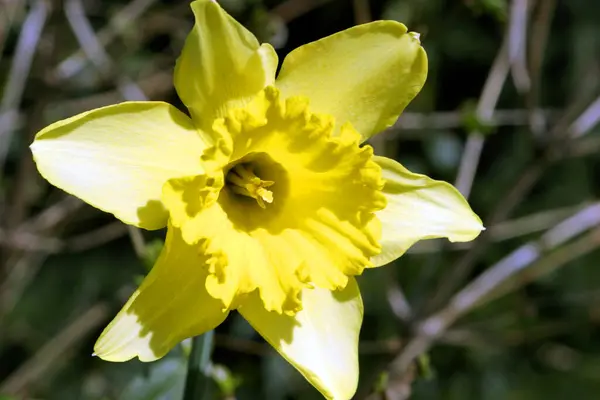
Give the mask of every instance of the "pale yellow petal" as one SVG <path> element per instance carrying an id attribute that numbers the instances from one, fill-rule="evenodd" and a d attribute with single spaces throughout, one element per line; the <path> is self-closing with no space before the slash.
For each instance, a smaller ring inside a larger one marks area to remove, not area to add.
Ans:
<path id="1" fill-rule="evenodd" d="M 201 334 L 216 327 L 226 318 L 228 311 L 223 311 L 223 303 L 211 297 L 205 290 L 206 272 L 206 259 L 196 246 L 189 246 L 182 240 L 180 230 L 169 227 L 165 245 L 157 262 L 138 290 L 133 294 L 127 303 L 98 339 L 94 349 L 96 355 L 107 361 L 124 361 L 137 357 L 142 361 L 152 361 L 161 357 L 182 340 Z"/>
<path id="2" fill-rule="evenodd" d="M 161 201 L 162 186 L 170 178 L 202 172 L 200 160 L 204 145 L 190 119 L 170 104 L 159 102 L 129 102 L 92 110 L 53 124 L 38 133 L 31 147 L 39 172 L 52 184 L 102 210 L 112 213 L 124 222 L 148 229 L 156 229 L 165 227 L 168 215 Z"/>
<path id="3" fill-rule="evenodd" d="M 427 76 L 427 56 L 420 44 L 417 33 L 408 33 L 405 26 L 395 21 L 378 21 L 357 26 L 295 49 L 285 59 L 276 83 L 284 96 L 300 95 L 310 97 L 312 111 L 334 115 L 338 127 L 349 121 L 365 140 L 394 123 L 402 111 L 421 89 Z"/>
<path id="4" fill-rule="evenodd" d="M 267 85 L 271 84 L 274 80 L 278 60 L 274 49 L 268 44 L 260 45 L 255 36 L 224 11 L 216 1 L 202 0 L 190 3 L 195 16 L 195 24 L 186 41 L 175 68 L 175 86 L 182 101 L 189 109 L 196 123 L 208 132 L 215 118 L 223 116 L 229 108 L 242 106 Z"/>
<path id="5" fill-rule="evenodd" d="M 289 316 L 266 311 L 259 297 L 254 293 L 239 307 L 239 312 L 265 339 L 313 385 L 328 399 L 345 400 L 352 398 L 357 388 L 359 371 L 358 366 L 358 342 L 363 313 L 363 305 L 358 286 L 353 277 L 343 291 L 334 292 L 324 289 L 305 289 L 302 293 L 302 303 L 303 309 L 294 316 Z"/>
<path id="6" fill-rule="evenodd" d="M 382 175 L 386 182 L 382 192 L 387 199 L 387 207 L 375 213 L 382 224 L 382 236 L 380 242 L 382 246 L 382 252 L 371 259 L 376 266 L 387 264 L 400 256 L 410 247 L 419 240 L 438 238 L 447 238 L 453 242 L 463 242 L 470 241 L 476 238 L 484 228 L 480 219 L 473 211 L 462 195 L 451 185 L 445 182 L 434 180 L 426 176 L 412 173 L 396 161 L 383 157 L 374 157 L 374 161 L 382 168 Z"/>

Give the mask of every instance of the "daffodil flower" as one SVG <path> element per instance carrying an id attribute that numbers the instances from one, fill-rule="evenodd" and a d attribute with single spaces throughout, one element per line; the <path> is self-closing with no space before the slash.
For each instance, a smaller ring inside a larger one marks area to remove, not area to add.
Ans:
<path id="1" fill-rule="evenodd" d="M 427 58 L 417 35 L 396 21 L 378 21 L 351 28 L 299 48 L 287 56 L 276 79 L 278 58 L 272 46 L 261 43 L 214 2 L 203 0 L 191 3 L 196 23 L 175 66 L 174 85 L 190 116 L 163 102 L 127 102 L 93 110 L 53 124 L 38 133 L 31 148 L 40 173 L 52 184 L 131 225 L 150 230 L 168 227 L 164 249 L 150 273 L 97 341 L 94 354 L 107 361 L 124 361 L 137 357 L 144 362 L 159 359 L 182 340 L 215 328 L 235 309 L 326 398 L 347 399 L 354 395 L 358 380 L 358 340 L 364 309 L 355 276 L 396 259 L 418 240 L 445 237 L 452 241 L 470 241 L 480 233 L 483 224 L 452 185 L 412 173 L 392 159 L 375 156 L 365 141 L 392 124 L 423 86 L 427 72 Z"/>

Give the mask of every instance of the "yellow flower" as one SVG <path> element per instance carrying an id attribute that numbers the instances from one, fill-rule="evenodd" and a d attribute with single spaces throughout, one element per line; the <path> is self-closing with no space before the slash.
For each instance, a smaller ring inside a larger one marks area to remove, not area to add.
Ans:
<path id="1" fill-rule="evenodd" d="M 93 110 L 53 124 L 38 133 L 31 147 L 39 171 L 49 182 L 128 223 L 146 229 L 168 228 L 165 246 L 154 268 L 95 344 L 95 354 L 108 361 L 124 361 L 136 357 L 147 362 L 161 357 L 180 341 L 215 328 L 235 309 L 327 398 L 348 399 L 355 393 L 358 379 L 358 337 L 363 315 L 362 300 L 354 277 L 367 268 L 383 265 L 400 256 L 418 240 L 447 236 L 451 241 L 472 241 L 482 229 L 481 222 L 454 187 L 410 172 L 393 160 L 374 156 L 371 147 L 360 144 L 392 124 L 425 82 L 428 61 L 416 34 L 408 33 L 404 25 L 393 21 L 379 21 L 355 27 L 294 50 L 285 60 L 276 80 L 277 56 L 270 44 L 259 44 L 254 36 L 222 10 L 216 2 L 202 0 L 191 3 L 196 21 L 175 67 L 175 87 L 192 118 L 163 102 L 128 102 Z"/>

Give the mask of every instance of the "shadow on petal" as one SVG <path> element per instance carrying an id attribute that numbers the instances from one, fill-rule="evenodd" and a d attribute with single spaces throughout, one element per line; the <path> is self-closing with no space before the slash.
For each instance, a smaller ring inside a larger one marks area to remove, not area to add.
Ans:
<path id="1" fill-rule="evenodd" d="M 302 303 L 303 309 L 293 316 L 266 311 L 255 291 L 238 310 L 262 336 L 315 387 L 327 398 L 348 399 L 354 395 L 358 381 L 358 342 L 363 313 L 362 299 L 355 279 L 350 278 L 345 290 L 334 292 L 320 288 L 306 289 L 302 292 Z"/>
<path id="2" fill-rule="evenodd" d="M 163 356 L 179 342 L 189 337 L 199 335 L 218 326 L 227 317 L 228 311 L 223 309 L 223 303 L 208 294 L 205 287 L 207 274 L 206 265 L 206 257 L 199 246 L 190 246 L 184 242 L 178 229 L 169 227 L 165 245 L 157 262 L 138 290 L 133 294 L 127 303 L 101 335 L 95 346 L 95 354 L 106 361 L 125 361 L 138 356 L 141 361 L 153 361 Z"/>

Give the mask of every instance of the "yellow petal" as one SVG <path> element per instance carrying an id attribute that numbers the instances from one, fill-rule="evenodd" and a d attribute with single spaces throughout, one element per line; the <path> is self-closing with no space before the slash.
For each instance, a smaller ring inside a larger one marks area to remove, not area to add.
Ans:
<path id="1" fill-rule="evenodd" d="M 393 124 L 406 106 L 416 95 L 424 84 L 427 73 L 427 58 L 416 33 L 408 33 L 405 25 L 392 21 L 378 21 L 367 24 L 359 25 L 296 49 L 285 58 L 277 83 L 284 96 L 301 95 L 309 97 L 313 111 L 331 114 L 336 118 L 337 127 L 349 121 L 365 140 Z"/>
<path id="2" fill-rule="evenodd" d="M 193 118 L 198 125 L 208 131 L 214 119 L 224 115 L 228 108 L 242 106 L 267 85 L 273 83 L 277 66 L 277 56 L 273 48 L 267 44 L 260 45 L 255 36 L 225 12 L 215 1 L 201 0 L 190 4 L 195 16 L 195 25 L 188 37 L 175 68 L 175 86 L 182 101 L 189 108 Z"/>
<path id="3" fill-rule="evenodd" d="M 157 229 L 165 226 L 168 215 L 160 200 L 163 184 L 170 178 L 202 172 L 200 157 L 205 146 L 189 118 L 170 104 L 159 102 L 129 102 L 97 109 L 54 123 L 38 133 L 31 147 L 39 172 L 52 184 L 102 210 L 112 213 L 124 222 L 148 229 Z"/>
<path id="4" fill-rule="evenodd" d="M 303 309 L 294 316 L 289 316 L 266 311 L 257 295 L 253 294 L 240 306 L 239 311 L 264 338 L 313 385 L 327 398 L 343 400 L 352 398 L 357 388 L 359 371 L 358 366 L 358 339 L 363 316 L 363 304 L 355 278 L 351 278 L 344 291 L 332 292 L 325 289 L 305 289 L 302 293 L 302 303 Z"/>
<path id="5" fill-rule="evenodd" d="M 213 255 L 206 288 L 212 296 L 222 299 L 227 305 L 234 304 L 237 297 L 258 289 L 266 309 L 282 313 L 294 312 L 300 305 L 298 297 L 302 289 L 312 284 L 331 290 L 341 289 L 348 283 L 348 276 L 359 275 L 370 263 L 369 258 L 381 251 L 377 239 L 380 229 L 374 212 L 384 207 L 385 197 L 379 192 L 383 185 L 380 169 L 372 160 L 372 148 L 359 145 L 360 136 L 347 124 L 336 137 L 331 137 L 332 129 L 331 118 L 310 113 L 305 99 L 295 97 L 281 102 L 275 89 L 271 88 L 256 101 L 264 103 L 237 110 L 214 126 L 215 132 L 224 129 L 233 142 L 225 147 L 228 157 L 209 152 L 214 159 L 226 158 L 223 162 L 233 169 L 222 165 L 204 175 L 170 180 L 164 187 L 163 200 L 170 212 L 172 223 L 182 229 L 184 241 L 206 245 L 206 252 Z M 244 179 L 255 179 L 259 182 L 268 182 L 272 202 L 260 204 L 244 186 Z M 206 165 L 219 164 L 204 157 Z M 230 176 L 241 173 L 245 178 Z"/>
<path id="6" fill-rule="evenodd" d="M 382 175 L 386 182 L 382 192 L 387 199 L 387 207 L 375 213 L 382 224 L 382 236 L 380 242 L 382 246 L 382 252 L 371 260 L 377 266 L 386 264 L 401 256 L 411 245 L 420 240 L 446 237 L 453 242 L 463 242 L 470 241 L 476 238 L 484 228 L 480 219 L 472 210 L 462 195 L 451 185 L 445 182 L 433 180 L 426 176 L 412 173 L 396 161 L 383 157 L 374 157 L 374 161 L 382 167 Z"/>
<path id="7" fill-rule="evenodd" d="M 94 350 L 96 355 L 107 361 L 125 361 L 138 356 L 141 361 L 153 361 L 163 356 L 178 343 L 187 338 L 201 334 L 218 326 L 226 317 L 228 313 L 223 311 L 223 303 L 209 296 L 205 289 L 206 273 L 206 259 L 196 246 L 189 246 L 182 240 L 180 230 L 169 227 L 165 245 L 161 254 L 155 265 L 138 289 L 111 323 L 106 328 L 96 343 Z"/>

